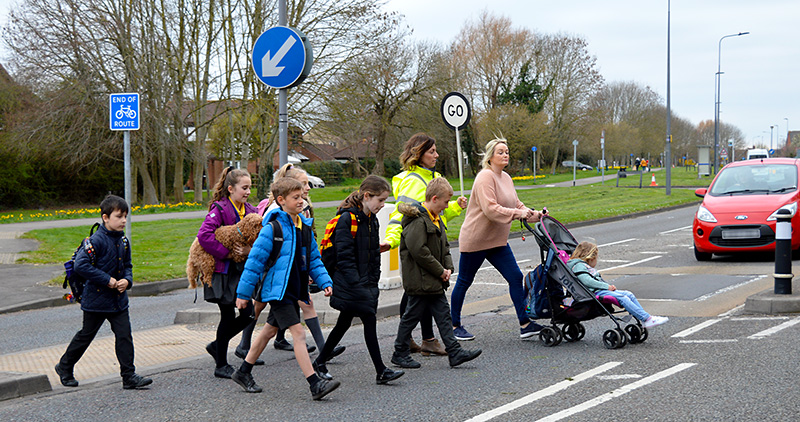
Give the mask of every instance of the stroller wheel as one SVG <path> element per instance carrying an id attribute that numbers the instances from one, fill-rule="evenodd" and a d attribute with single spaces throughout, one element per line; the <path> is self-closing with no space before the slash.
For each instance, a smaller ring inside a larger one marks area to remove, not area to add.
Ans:
<path id="1" fill-rule="evenodd" d="M 648 337 L 648 331 L 646 328 L 642 327 L 640 328 L 641 332 L 641 335 L 639 341 L 639 343 L 643 343 Z"/>
<path id="2" fill-rule="evenodd" d="M 561 343 L 562 339 L 562 335 L 560 331 L 557 326 L 546 326 L 539 332 L 539 337 L 543 344 L 548 347 L 552 347 L 556 346 Z"/>
<path id="3" fill-rule="evenodd" d="M 635 344 L 640 343 L 644 341 L 642 337 L 644 328 L 636 324 L 630 324 L 625 327 L 625 331 L 630 338 L 630 343 Z"/>
<path id="4" fill-rule="evenodd" d="M 583 338 L 585 334 L 585 328 L 582 324 L 578 323 L 572 323 L 568 324 L 565 324 L 562 330 L 564 339 L 568 342 L 574 342 L 579 340 Z"/>
<path id="5" fill-rule="evenodd" d="M 603 335 L 603 342 L 606 348 L 611 349 L 615 349 L 624 347 L 627 342 L 627 338 L 623 331 L 619 329 L 611 329 L 606 331 Z"/>

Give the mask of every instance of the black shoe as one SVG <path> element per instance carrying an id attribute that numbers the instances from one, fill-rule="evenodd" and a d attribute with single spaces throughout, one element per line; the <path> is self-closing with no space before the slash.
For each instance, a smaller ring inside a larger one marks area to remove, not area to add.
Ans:
<path id="1" fill-rule="evenodd" d="M 314 400 L 320 400 L 326 395 L 333 391 L 340 386 L 340 382 L 338 381 L 321 380 L 309 388 L 311 392 Z"/>
<path id="2" fill-rule="evenodd" d="M 334 347 L 334 348 L 326 360 L 326 363 L 330 361 L 335 357 L 340 355 L 345 351 L 346 347 L 346 346 L 339 345 L 339 346 Z"/>
<path id="3" fill-rule="evenodd" d="M 68 371 L 61 368 L 59 363 L 55 367 L 55 372 L 59 375 L 60 381 L 63 386 L 70 387 L 76 387 L 80 384 L 74 377 L 71 371 Z"/>
<path id="4" fill-rule="evenodd" d="M 258 393 L 262 392 L 262 388 L 256 384 L 253 378 L 251 373 L 243 373 L 238 370 L 236 370 L 231 377 L 231 379 L 242 387 L 246 392 L 251 393 Z"/>
<path id="5" fill-rule="evenodd" d="M 123 380 L 123 389 L 138 389 L 149 385 L 152 383 L 152 379 L 145 377 L 143 377 L 137 374 L 133 374 L 125 380 Z"/>
<path id="6" fill-rule="evenodd" d="M 392 359 L 391 357 L 391 362 L 396 365 L 403 368 L 420 368 L 421 364 L 409 356 L 404 356 L 393 354 Z"/>
<path id="7" fill-rule="evenodd" d="M 321 379 L 326 380 L 332 380 L 333 376 L 329 373 L 327 368 L 325 364 L 318 364 L 316 360 L 312 362 L 312 366 L 314 370 Z"/>
<path id="8" fill-rule="evenodd" d="M 212 342 L 206 345 L 206 350 L 209 355 L 214 359 L 214 360 L 216 364 L 217 359 L 216 348 L 216 341 L 212 341 Z"/>
<path id="9" fill-rule="evenodd" d="M 275 349 L 287 351 L 293 351 L 293 347 L 287 340 L 283 339 L 277 340 L 276 338 L 273 345 Z"/>
<path id="10" fill-rule="evenodd" d="M 449 363 L 451 367 L 455 367 L 464 363 L 472 360 L 476 358 L 482 353 L 482 349 L 470 350 L 460 349 L 452 355 L 449 356 Z"/>
<path id="11" fill-rule="evenodd" d="M 237 347 L 234 352 L 235 356 L 243 360 L 245 359 L 248 352 L 240 349 Z M 258 366 L 265 365 L 265 361 L 259 358 L 258 357 L 253 365 Z"/>
<path id="12" fill-rule="evenodd" d="M 214 376 L 218 378 L 231 379 L 232 376 L 235 370 L 231 365 L 226 365 L 222 367 L 215 368 L 214 372 Z"/>
<path id="13" fill-rule="evenodd" d="M 275 340 L 273 344 L 276 349 L 280 350 L 289 351 L 293 351 L 293 345 L 284 339 L 279 340 Z M 316 350 L 316 346 L 311 345 L 306 343 L 308 353 L 312 353 Z"/>
<path id="14" fill-rule="evenodd" d="M 385 384 L 398 378 L 404 375 L 404 371 L 400 370 L 393 370 L 389 368 L 385 368 L 382 373 L 376 376 L 376 384 Z"/>

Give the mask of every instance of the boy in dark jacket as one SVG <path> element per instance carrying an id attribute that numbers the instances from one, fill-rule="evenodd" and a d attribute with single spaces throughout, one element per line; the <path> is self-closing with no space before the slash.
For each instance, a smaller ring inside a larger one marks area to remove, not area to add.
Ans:
<path id="1" fill-rule="evenodd" d="M 453 268 L 449 244 L 445 232 L 445 228 L 439 215 L 446 208 L 453 194 L 452 188 L 445 178 L 435 178 L 427 185 L 425 202 L 418 205 L 399 204 L 398 209 L 403 216 L 400 252 L 403 286 L 409 298 L 406 310 L 402 316 L 395 342 L 395 351 L 391 360 L 393 364 L 405 368 L 419 368 L 421 364 L 411 358 L 409 344 L 412 330 L 417 324 L 425 309 L 429 309 L 438 327 L 448 355 L 450 367 L 454 367 L 478 357 L 482 350 L 464 350 L 454 336 L 449 306 L 445 294 Z"/>
<path id="2" fill-rule="evenodd" d="M 135 374 L 134 352 L 128 308 L 128 297 L 126 291 L 132 287 L 132 268 L 130 247 L 124 232 L 129 208 L 127 202 L 121 197 L 109 195 L 100 204 L 103 223 L 90 238 L 91 247 L 89 251 L 82 247 L 75 258 L 74 271 L 87 280 L 80 305 L 84 315 L 82 329 L 75 335 L 55 368 L 63 386 L 75 387 L 79 384 L 72 374 L 74 366 L 82 356 L 92 341 L 105 320 L 108 320 L 115 335 L 115 349 L 120 368 L 124 389 L 137 389 L 151 384 L 153 380 Z"/>

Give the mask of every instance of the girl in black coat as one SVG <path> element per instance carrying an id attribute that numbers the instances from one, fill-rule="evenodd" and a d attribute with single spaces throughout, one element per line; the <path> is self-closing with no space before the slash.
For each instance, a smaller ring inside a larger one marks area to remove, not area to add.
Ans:
<path id="1" fill-rule="evenodd" d="M 327 370 L 325 363 L 333 350 L 350 327 L 354 317 L 359 317 L 363 323 L 365 342 L 376 371 L 376 383 L 385 384 L 403 375 L 404 371 L 387 368 L 382 361 L 376 331 L 376 317 L 379 291 L 378 284 L 380 273 L 380 254 L 379 225 L 376 215 L 383 207 L 391 191 L 390 185 L 381 177 L 370 175 L 362 182 L 358 191 L 352 193 L 343 201 L 338 210 L 339 217 L 331 237 L 336 251 L 336 268 L 332 275 L 334 287 L 330 303 L 333 308 L 340 311 L 339 317 L 322 350 L 313 365 L 321 378 L 333 379 Z M 355 220 L 356 231 L 353 233 L 353 216 Z"/>

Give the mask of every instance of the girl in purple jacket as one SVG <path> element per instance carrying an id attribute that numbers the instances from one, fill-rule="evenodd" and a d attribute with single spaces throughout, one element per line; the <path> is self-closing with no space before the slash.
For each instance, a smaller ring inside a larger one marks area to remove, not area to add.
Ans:
<path id="1" fill-rule="evenodd" d="M 256 208 L 247 202 L 250 193 L 251 181 L 250 174 L 246 170 L 229 167 L 223 171 L 215 187 L 213 197 L 209 204 L 209 211 L 198 233 L 198 240 L 201 246 L 215 258 L 215 269 L 211 286 L 204 286 L 204 300 L 217 304 L 220 310 L 220 321 L 217 328 L 215 340 L 206 346 L 207 352 L 215 359 L 216 365 L 214 376 L 221 378 L 230 378 L 235 369 L 227 362 L 228 347 L 230 339 L 239 333 L 252 321 L 253 311 L 252 304 L 247 308 L 241 310 L 237 318 L 235 309 L 236 291 L 245 262 L 237 263 L 229 259 L 235 254 L 248 254 L 250 246 L 236 246 L 237 250 L 229 250 L 216 240 L 214 232 L 218 227 L 235 224 L 248 214 L 257 212 Z M 263 361 L 255 363 L 263 365 Z"/>

